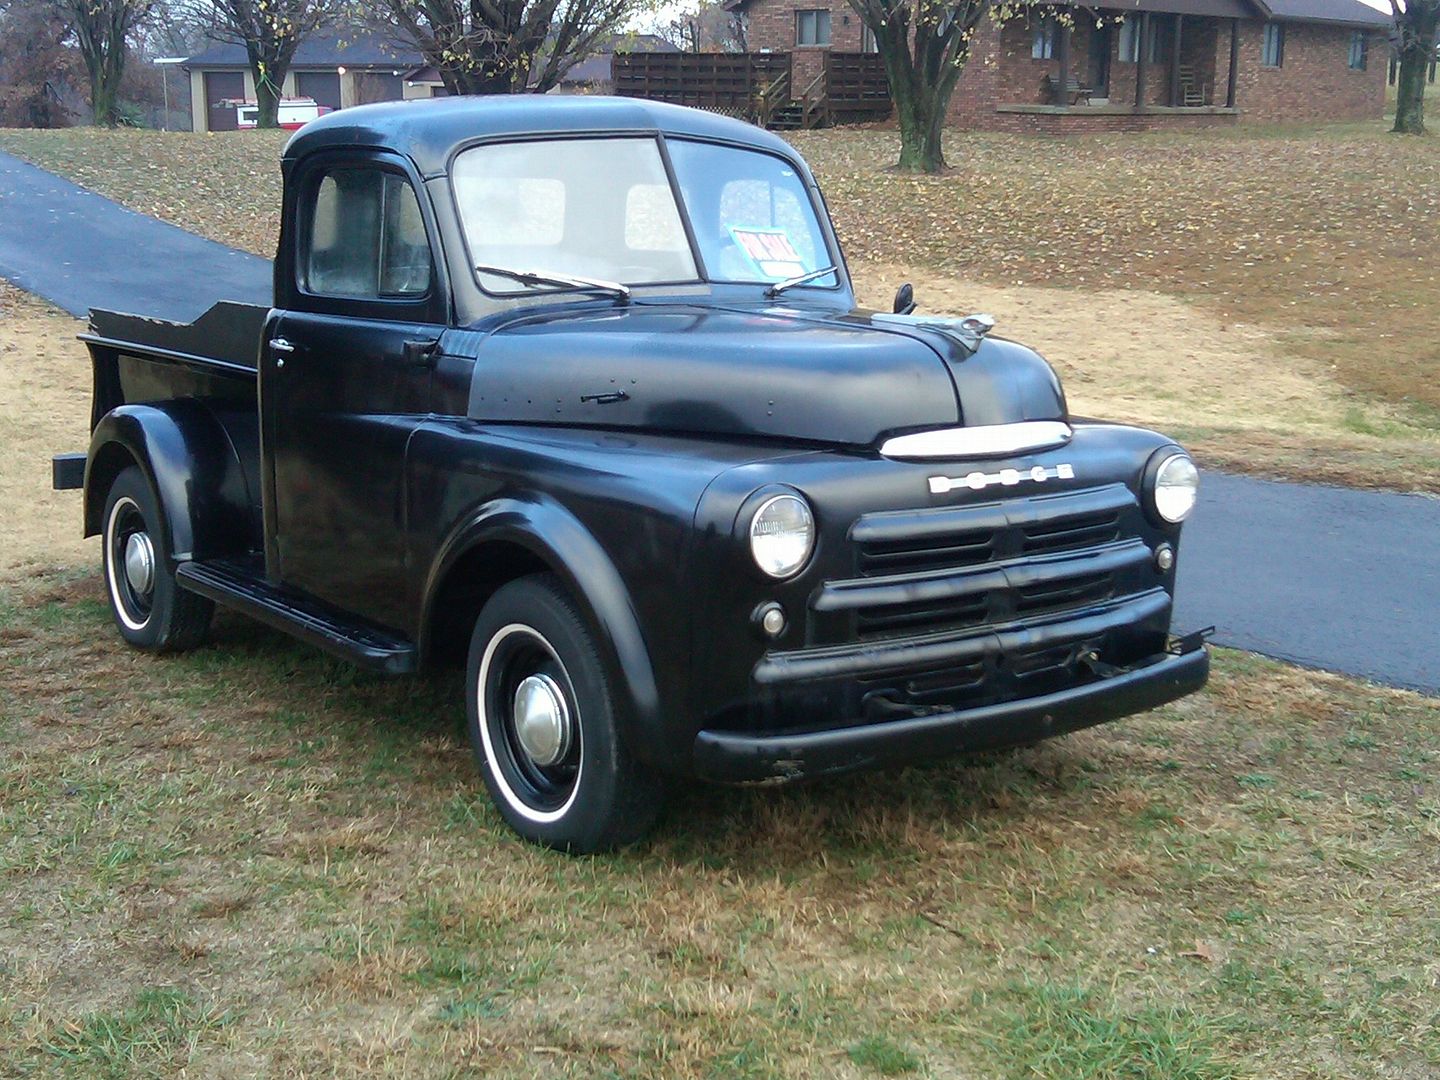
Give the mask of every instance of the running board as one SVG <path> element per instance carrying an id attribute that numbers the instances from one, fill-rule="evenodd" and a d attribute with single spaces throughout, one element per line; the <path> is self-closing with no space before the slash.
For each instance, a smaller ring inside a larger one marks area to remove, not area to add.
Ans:
<path id="1" fill-rule="evenodd" d="M 268 583 L 258 562 L 231 560 L 181 563 L 176 571 L 177 582 L 186 589 L 246 615 L 359 666 L 388 675 L 413 673 L 418 665 L 418 651 L 412 642 L 373 626 L 348 619 L 344 614 L 307 596 Z"/>

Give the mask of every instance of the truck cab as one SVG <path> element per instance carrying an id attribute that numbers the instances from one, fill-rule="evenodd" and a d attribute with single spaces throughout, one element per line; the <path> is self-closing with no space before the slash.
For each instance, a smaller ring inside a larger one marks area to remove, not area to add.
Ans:
<path id="1" fill-rule="evenodd" d="M 1198 635 L 1172 636 L 1169 620 L 1182 522 L 1193 508 L 1198 474 L 1184 449 L 1156 432 L 1072 418 L 1054 370 L 1035 352 L 992 334 L 993 319 L 860 310 L 816 181 L 791 146 L 757 127 L 699 111 L 633 100 L 523 96 L 380 104 L 323 115 L 294 135 L 283 154 L 284 200 L 271 310 L 222 302 L 190 325 L 95 311 L 87 335 L 96 377 L 92 440 L 84 467 L 86 533 L 102 535 L 106 585 L 119 632 L 136 647 L 166 652 L 200 644 L 214 604 L 228 605 L 370 669 L 403 676 L 445 662 L 465 664 L 470 738 L 498 811 L 522 836 L 571 851 L 592 851 L 639 838 L 657 817 L 667 775 L 733 783 L 780 782 L 1024 743 L 1157 706 L 1203 686 L 1209 658 Z"/>

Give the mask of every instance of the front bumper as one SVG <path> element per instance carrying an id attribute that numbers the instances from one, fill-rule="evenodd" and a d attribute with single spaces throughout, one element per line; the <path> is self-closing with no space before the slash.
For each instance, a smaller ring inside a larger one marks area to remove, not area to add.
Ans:
<path id="1" fill-rule="evenodd" d="M 1154 708 L 1202 688 L 1209 675 L 1209 653 L 1203 647 L 1180 655 L 1162 652 L 1097 680 L 1048 694 L 956 711 L 819 730 L 777 733 L 701 730 L 694 739 L 694 772 L 703 779 L 729 783 L 776 782 L 930 760 L 960 753 L 990 750 L 1037 741 Z"/>

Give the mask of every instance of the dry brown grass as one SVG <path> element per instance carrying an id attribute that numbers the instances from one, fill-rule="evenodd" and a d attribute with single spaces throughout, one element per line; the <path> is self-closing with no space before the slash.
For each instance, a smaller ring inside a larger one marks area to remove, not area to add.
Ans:
<path id="1" fill-rule="evenodd" d="M 5 543 L 0 546 L 0 578 L 19 570 L 74 565 L 86 552 L 75 493 L 51 491 L 51 458 L 55 453 L 84 450 L 88 447 L 91 377 L 85 348 L 74 338 L 84 324 L 0 281 L 0 505 L 5 505 Z"/>
<path id="2" fill-rule="evenodd" d="M 926 310 L 958 315 L 979 310 L 1002 314 L 998 333 L 1024 342 L 1044 354 L 1061 374 L 1070 407 L 1076 414 L 1155 427 L 1183 441 L 1205 463 L 1235 471 L 1350 485 L 1440 492 L 1440 430 L 1417 416 L 1414 410 L 1346 387 L 1333 368 L 1290 350 L 1290 335 L 1272 324 L 1220 318 L 1203 306 L 1164 293 L 1139 289 L 1061 289 L 1038 286 L 991 287 L 937 272 L 882 263 L 854 262 L 851 266 L 861 303 L 888 309 L 898 282 L 915 281 Z"/>
<path id="3" fill-rule="evenodd" d="M 221 616 L 215 645 L 185 658 L 159 659 L 126 651 L 108 624 L 94 577 L 59 574 L 8 592 L 0 612 L 0 911 L 0 1073 L 94 1076 L 863 1076 L 910 1070 L 931 1076 L 1416 1077 L 1439 1069 L 1433 884 L 1440 876 L 1440 706 L 1431 700 L 1225 654 L 1210 691 L 1159 712 L 1012 754 L 782 791 L 685 790 L 652 843 L 613 857 L 571 860 L 518 843 L 489 806 L 461 738 L 457 680 L 381 683 L 237 619 Z"/>

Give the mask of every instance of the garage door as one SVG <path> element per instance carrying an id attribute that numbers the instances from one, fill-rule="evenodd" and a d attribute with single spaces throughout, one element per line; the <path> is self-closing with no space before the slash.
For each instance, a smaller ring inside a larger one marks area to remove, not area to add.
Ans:
<path id="1" fill-rule="evenodd" d="M 204 85 L 208 128 L 212 131 L 236 130 L 237 126 L 237 111 L 233 104 L 226 105 L 222 102 L 244 101 L 244 75 L 240 72 L 206 72 L 204 76 Z"/>
<path id="2" fill-rule="evenodd" d="M 403 81 L 399 75 L 393 75 L 387 72 L 362 72 L 356 74 L 356 104 L 362 104 L 389 101 L 397 101 L 403 99 Z"/>
<path id="3" fill-rule="evenodd" d="M 297 96 L 304 98 L 311 98 L 319 104 L 334 109 L 339 109 L 341 105 L 340 84 L 340 75 L 336 72 L 301 72 L 296 75 Z"/>

